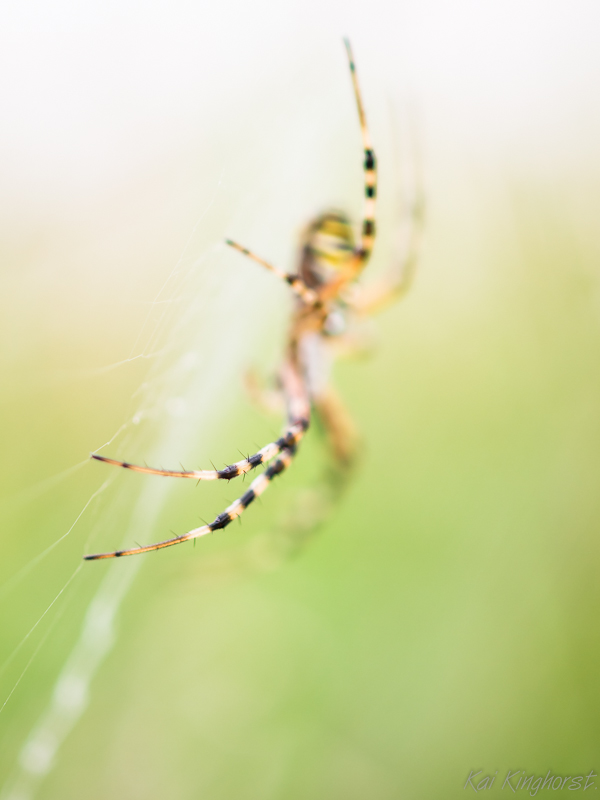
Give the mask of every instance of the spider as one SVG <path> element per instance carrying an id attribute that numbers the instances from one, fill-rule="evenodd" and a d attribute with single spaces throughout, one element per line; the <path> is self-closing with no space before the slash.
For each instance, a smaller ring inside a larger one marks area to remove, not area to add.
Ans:
<path id="1" fill-rule="evenodd" d="M 352 312 L 359 316 L 371 313 L 404 293 L 410 284 L 416 255 L 414 236 L 399 269 L 394 268 L 376 284 L 367 289 L 361 289 L 354 283 L 369 261 L 375 240 L 375 209 L 377 190 L 376 159 L 367 125 L 350 43 L 344 39 L 360 126 L 364 153 L 364 204 L 360 238 L 356 244 L 351 221 L 341 212 L 327 211 L 312 221 L 306 229 L 301 246 L 297 274 L 287 274 L 236 242 L 228 239 L 226 244 L 264 267 L 289 285 L 296 297 L 284 362 L 278 375 L 287 410 L 287 424 L 281 437 L 250 456 L 219 470 L 174 471 L 141 466 L 92 453 L 92 459 L 146 474 L 193 479 L 198 481 L 231 480 L 264 464 L 268 467 L 252 481 L 248 489 L 211 522 L 174 538 L 144 546 L 84 556 L 87 561 L 141 554 L 186 542 L 224 528 L 241 515 L 256 498 L 263 494 L 273 479 L 289 467 L 300 443 L 310 426 L 312 410 L 317 415 L 327 435 L 334 458 L 342 468 L 352 462 L 356 440 L 353 424 L 334 390 L 327 386 L 324 364 L 331 343 L 345 340 L 347 315 Z M 420 204 L 416 199 L 413 209 L 413 220 L 421 219 Z"/>

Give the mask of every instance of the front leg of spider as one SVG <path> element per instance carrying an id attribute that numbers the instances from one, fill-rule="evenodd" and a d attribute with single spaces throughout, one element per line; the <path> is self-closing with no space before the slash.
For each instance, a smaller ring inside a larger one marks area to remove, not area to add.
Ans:
<path id="1" fill-rule="evenodd" d="M 262 464 L 266 464 L 279 454 L 283 448 L 297 441 L 304 431 L 301 422 L 296 421 L 290 424 L 279 439 L 266 445 L 254 454 L 227 466 L 222 469 L 181 471 L 160 469 L 131 463 L 113 459 L 97 454 L 91 454 L 92 458 L 111 465 L 146 474 L 170 477 L 189 478 L 197 481 L 230 480 L 251 471 Z"/>

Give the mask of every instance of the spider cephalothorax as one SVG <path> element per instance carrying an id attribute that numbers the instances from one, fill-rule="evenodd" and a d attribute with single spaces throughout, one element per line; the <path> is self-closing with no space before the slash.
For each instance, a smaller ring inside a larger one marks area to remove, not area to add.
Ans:
<path id="1" fill-rule="evenodd" d="M 351 300 L 347 291 L 369 261 L 375 238 L 376 163 L 367 127 L 350 46 L 345 40 L 363 144 L 364 192 L 363 216 L 358 244 L 349 219 L 341 212 L 329 211 L 316 218 L 305 231 L 299 257 L 298 274 L 287 274 L 235 242 L 227 239 L 227 244 L 265 267 L 289 284 L 297 298 L 291 322 L 285 357 L 279 373 L 279 382 L 287 410 L 287 423 L 281 438 L 262 447 L 257 453 L 219 470 L 166 470 L 140 466 L 94 454 L 94 458 L 107 463 L 148 474 L 204 480 L 231 480 L 264 464 L 268 468 L 252 481 L 248 489 L 211 523 L 174 538 L 146 546 L 86 556 L 92 560 L 137 554 L 170 546 L 203 536 L 225 527 L 242 514 L 253 501 L 267 489 L 272 479 L 288 468 L 309 426 L 312 412 L 317 415 L 327 435 L 334 459 L 343 471 L 353 461 L 356 438 L 353 425 L 339 398 L 329 384 L 329 366 L 334 354 L 330 347 L 334 343 L 341 345 L 346 335 L 346 312 L 350 307 L 356 314 L 367 313 L 397 295 L 408 286 L 406 266 L 414 261 L 414 243 L 400 269 L 393 270 L 380 284 L 367 289 L 356 287 Z M 352 349 L 352 338 L 348 337 L 348 349 Z"/>

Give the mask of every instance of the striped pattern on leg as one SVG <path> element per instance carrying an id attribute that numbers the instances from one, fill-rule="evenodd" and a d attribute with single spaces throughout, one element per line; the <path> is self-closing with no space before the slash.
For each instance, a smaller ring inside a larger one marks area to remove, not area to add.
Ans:
<path id="1" fill-rule="evenodd" d="M 349 40 L 344 39 L 348 57 L 362 136 L 364 152 L 365 196 L 361 234 L 361 243 L 356 252 L 357 261 L 356 266 L 357 271 L 364 267 L 370 256 L 374 245 L 376 228 L 375 223 L 375 208 L 377 189 L 376 162 L 375 154 L 372 146 L 357 78 L 355 65 Z"/>
<path id="2" fill-rule="evenodd" d="M 256 262 L 260 264 L 282 280 L 289 284 L 293 291 L 308 305 L 315 306 L 319 301 L 317 293 L 308 287 L 298 275 L 289 274 L 275 267 L 271 264 L 237 243 L 229 239 L 225 239 L 226 244 Z"/>
<path id="3" fill-rule="evenodd" d="M 190 531 L 184 535 L 150 545 L 112 552 L 88 555 L 84 556 L 84 560 L 98 560 L 140 554 L 175 545 L 207 535 L 213 532 L 224 528 L 241 515 L 250 504 L 267 489 L 272 479 L 283 472 L 291 463 L 295 450 L 295 446 L 290 447 L 286 446 L 276 460 L 260 475 L 253 480 L 248 490 L 217 516 L 212 523 Z"/>
<path id="4" fill-rule="evenodd" d="M 180 471 L 159 469 L 134 464 L 113 459 L 96 454 L 91 454 L 92 458 L 109 464 L 142 473 L 162 476 L 187 478 L 206 481 L 219 480 L 229 480 L 249 472 L 261 464 L 269 462 L 283 450 L 295 447 L 302 437 L 308 427 L 308 422 L 302 419 L 290 425 L 280 439 L 266 445 L 253 455 L 227 466 L 220 470 L 202 470 Z"/>

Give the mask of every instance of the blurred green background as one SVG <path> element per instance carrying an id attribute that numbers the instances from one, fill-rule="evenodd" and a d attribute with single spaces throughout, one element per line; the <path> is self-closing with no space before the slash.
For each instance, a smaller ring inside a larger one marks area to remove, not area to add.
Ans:
<path id="1" fill-rule="evenodd" d="M 326 800 L 459 797 L 471 769 L 503 779 L 507 770 L 580 776 L 599 769 L 598 531 L 600 452 L 599 158 L 596 153 L 600 64 L 591 32 L 600 19 L 592 4 L 455 4 L 374 5 L 371 22 L 361 27 L 361 6 L 222 7 L 163 6 L 75 9 L 67 3 L 31 19 L 12 6 L 5 61 L 10 67 L 3 163 L 0 317 L 2 458 L 0 595 L 0 774 L 3 798 L 322 798 Z M 229 461 L 276 436 L 280 420 L 260 414 L 243 394 L 242 375 L 250 365 L 268 375 L 284 341 L 289 299 L 284 288 L 218 244 L 228 234 L 292 270 L 298 233 L 312 215 L 332 205 L 358 215 L 361 201 L 360 143 L 339 34 L 351 34 L 381 170 L 380 236 L 371 273 L 384 269 L 393 255 L 397 190 L 409 180 L 411 157 L 406 128 L 418 117 L 428 212 L 425 245 L 411 296 L 378 317 L 372 358 L 336 364 L 334 379 L 360 428 L 365 448 L 357 474 L 330 519 L 294 558 L 278 563 L 278 519 L 301 506 L 320 478 L 325 452 L 316 432 L 304 442 L 297 462 L 237 527 L 205 541 L 128 561 L 80 564 L 82 553 L 178 534 L 212 517 L 237 495 L 235 485 L 202 487 L 114 471 L 85 459 L 109 439 L 106 455 L 192 468 Z M 56 684 L 76 646 L 90 684 Z M 93 599 L 106 624 L 90 625 Z M 390 122 L 386 97 L 394 104 L 400 125 Z M 63 711 L 48 725 L 48 708 Z"/>

